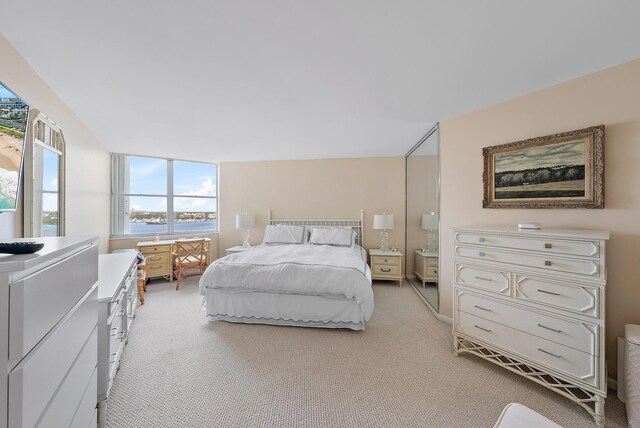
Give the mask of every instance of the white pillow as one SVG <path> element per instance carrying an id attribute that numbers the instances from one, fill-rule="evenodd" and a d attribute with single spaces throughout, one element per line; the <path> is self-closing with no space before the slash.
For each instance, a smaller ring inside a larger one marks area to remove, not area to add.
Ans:
<path id="1" fill-rule="evenodd" d="M 310 236 L 314 228 L 327 229 L 342 229 L 350 231 L 353 231 L 351 242 L 351 246 L 354 246 L 356 243 L 357 233 L 353 228 L 352 226 L 307 226 L 309 236 L 307 237 L 307 241 L 309 241 Z"/>
<path id="2" fill-rule="evenodd" d="M 321 245 L 328 245 L 344 247 L 352 247 L 355 237 L 355 233 L 352 228 L 335 228 L 313 227 L 309 241 L 310 244 Z"/>
<path id="3" fill-rule="evenodd" d="M 302 244 L 304 241 L 304 236 L 305 230 L 304 226 L 278 224 L 276 225 L 268 225 L 265 230 L 264 243 L 270 245 L 293 244 Z"/>

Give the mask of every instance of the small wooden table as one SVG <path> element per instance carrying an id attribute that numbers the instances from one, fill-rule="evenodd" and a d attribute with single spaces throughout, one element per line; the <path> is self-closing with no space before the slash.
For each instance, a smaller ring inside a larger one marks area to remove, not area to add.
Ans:
<path id="1" fill-rule="evenodd" d="M 385 280 L 398 281 L 400 287 L 402 287 L 403 280 L 402 267 L 402 253 L 398 251 L 384 251 L 377 249 L 369 249 L 371 271 L 372 271 L 372 280 Z"/>

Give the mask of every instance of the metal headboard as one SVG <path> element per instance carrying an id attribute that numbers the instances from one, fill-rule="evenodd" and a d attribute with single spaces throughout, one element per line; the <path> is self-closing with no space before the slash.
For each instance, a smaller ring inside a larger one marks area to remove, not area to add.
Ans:
<path id="1" fill-rule="evenodd" d="M 360 218 L 355 220 L 334 219 L 324 220 L 302 219 L 273 219 L 271 209 L 268 209 L 268 225 L 283 224 L 310 226 L 332 226 L 351 227 L 356 233 L 356 244 L 363 246 L 364 240 L 364 210 L 360 209 Z"/>

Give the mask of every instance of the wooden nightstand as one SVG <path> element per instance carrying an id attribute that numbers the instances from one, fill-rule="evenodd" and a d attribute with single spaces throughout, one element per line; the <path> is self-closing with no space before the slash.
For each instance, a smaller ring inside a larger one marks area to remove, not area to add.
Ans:
<path id="1" fill-rule="evenodd" d="M 401 252 L 397 251 L 384 251 L 377 249 L 369 250 L 371 271 L 372 271 L 372 280 L 385 280 L 398 281 L 401 288 L 402 286 L 403 279 L 402 270 L 402 262 L 403 256 Z"/>
<path id="2" fill-rule="evenodd" d="M 252 247 L 235 246 L 224 250 L 226 251 L 226 255 L 228 255 L 232 254 L 246 251 L 252 248 Z"/>
<path id="3" fill-rule="evenodd" d="M 438 275 L 437 271 L 438 267 L 438 252 L 423 252 L 419 250 L 415 250 L 415 270 L 414 272 L 417 278 L 422 281 L 423 288 L 425 288 L 425 284 L 429 282 L 438 283 Z"/>

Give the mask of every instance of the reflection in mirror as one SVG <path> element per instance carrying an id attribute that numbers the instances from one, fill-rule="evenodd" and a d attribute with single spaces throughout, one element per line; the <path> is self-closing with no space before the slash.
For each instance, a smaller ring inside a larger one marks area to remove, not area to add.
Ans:
<path id="1" fill-rule="evenodd" d="M 423 296 L 425 301 L 437 312 L 439 308 L 438 281 L 439 257 L 438 253 L 439 233 L 439 144 L 438 129 L 437 125 L 406 155 L 406 245 L 405 270 L 407 278 L 414 288 Z"/>

